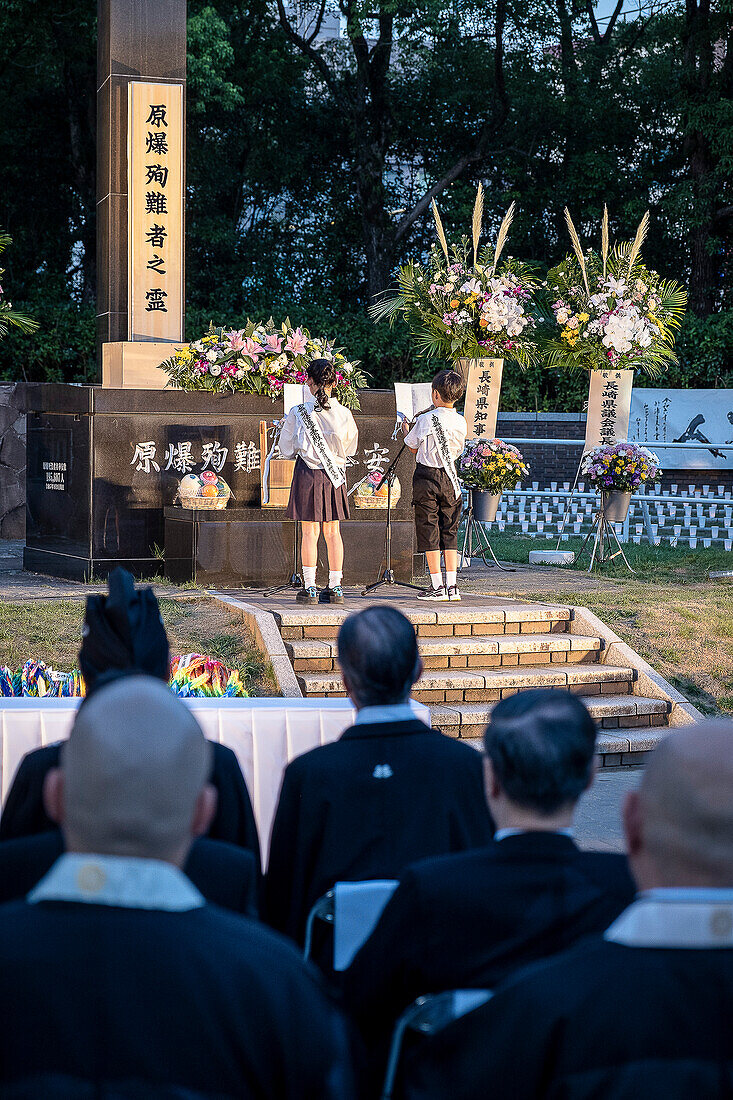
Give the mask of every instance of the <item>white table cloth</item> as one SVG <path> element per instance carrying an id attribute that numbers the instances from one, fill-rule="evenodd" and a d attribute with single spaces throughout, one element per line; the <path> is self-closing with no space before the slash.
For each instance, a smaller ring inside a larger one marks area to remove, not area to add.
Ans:
<path id="1" fill-rule="evenodd" d="M 266 857 L 283 771 L 290 760 L 314 747 L 336 740 L 344 730 L 354 722 L 355 710 L 349 699 L 274 699 L 254 698 L 250 699 L 196 699 L 186 700 L 208 738 L 226 745 L 236 753 L 249 790 L 258 827 L 262 854 Z M 0 794 L 4 802 L 19 762 L 28 751 L 67 738 L 80 700 L 27 698 L 23 699 L 0 699 Z M 413 702 L 416 711 L 428 724 L 431 719 L 428 708 Z"/>

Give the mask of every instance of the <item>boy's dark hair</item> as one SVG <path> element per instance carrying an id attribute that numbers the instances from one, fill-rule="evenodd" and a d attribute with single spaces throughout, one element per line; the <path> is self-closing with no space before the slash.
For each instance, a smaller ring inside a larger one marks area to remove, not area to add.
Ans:
<path id="1" fill-rule="evenodd" d="M 448 369 L 444 369 L 436 374 L 432 382 L 432 387 L 440 396 L 443 401 L 450 404 L 454 404 L 463 396 L 465 389 L 464 381 L 459 373 Z"/>
<path id="2" fill-rule="evenodd" d="M 501 700 L 493 709 L 484 738 L 484 749 L 493 767 L 496 778 L 509 799 L 516 804 L 544 815 L 553 814 L 564 806 L 575 803 L 586 788 L 591 778 L 595 750 L 596 728 L 587 708 L 575 695 L 563 690 L 530 689 Z"/>

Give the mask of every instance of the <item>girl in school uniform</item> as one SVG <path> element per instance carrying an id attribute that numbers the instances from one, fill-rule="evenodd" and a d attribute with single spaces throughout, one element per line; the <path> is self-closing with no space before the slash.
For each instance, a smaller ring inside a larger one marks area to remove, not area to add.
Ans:
<path id="1" fill-rule="evenodd" d="M 308 368 L 307 386 L 314 399 L 292 409 L 284 421 L 279 440 L 279 451 L 284 458 L 296 458 L 296 462 L 287 511 L 288 517 L 301 522 L 301 555 L 304 586 L 295 596 L 299 603 L 344 603 L 342 584 L 344 554 L 339 521 L 349 518 L 345 471 L 347 459 L 357 452 L 358 430 L 352 413 L 332 395 L 336 379 L 335 367 L 326 359 L 312 361 Z M 328 586 L 319 595 L 316 586 L 317 547 L 321 528 L 327 545 L 329 572 Z"/>

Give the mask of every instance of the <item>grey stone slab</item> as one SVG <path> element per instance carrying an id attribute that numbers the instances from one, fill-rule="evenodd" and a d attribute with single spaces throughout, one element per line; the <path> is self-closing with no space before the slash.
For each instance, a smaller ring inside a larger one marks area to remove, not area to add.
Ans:
<path id="1" fill-rule="evenodd" d="M 285 641 L 285 648 L 289 655 L 296 659 L 315 659 L 330 658 L 334 656 L 336 651 L 336 646 L 331 644 L 328 639 L 295 639 Z"/>
<path id="2" fill-rule="evenodd" d="M 563 633 L 554 634 L 550 633 L 540 633 L 536 634 L 512 634 L 498 637 L 498 652 L 502 654 L 519 653 L 567 652 L 571 649 L 570 635 Z M 589 645 L 589 649 L 594 647 Z"/>
<path id="3" fill-rule="evenodd" d="M 629 668 L 598 663 L 586 664 L 568 663 L 567 670 L 568 684 L 575 684 L 605 682 L 623 682 L 628 683 L 633 681 L 633 670 Z"/>
<path id="4" fill-rule="evenodd" d="M 567 669 L 565 665 L 558 665 L 547 667 L 531 665 L 508 669 L 487 670 L 485 675 L 486 687 L 493 690 L 517 687 L 525 688 L 532 687 L 545 687 L 564 686 L 567 682 Z"/>
<path id="5" fill-rule="evenodd" d="M 416 690 L 450 690 L 481 689 L 485 687 L 488 670 L 474 669 L 447 669 L 443 670 L 437 669 L 426 669 L 416 685 Z"/>
<path id="6" fill-rule="evenodd" d="M 629 742 L 629 751 L 635 752 L 648 751 L 653 750 L 669 734 L 669 729 L 665 727 L 647 727 L 649 728 L 631 729 L 625 731 L 628 736 Z"/>
<path id="7" fill-rule="evenodd" d="M 612 731 L 603 731 L 599 733 L 596 742 L 596 752 L 604 754 L 611 753 L 621 753 L 629 751 L 629 740 L 627 735 L 628 731 L 620 729 Z"/>
<path id="8" fill-rule="evenodd" d="M 458 636 L 418 637 L 420 651 L 426 656 L 443 656 L 475 654 L 487 654 L 496 655 L 499 651 L 499 645 L 502 640 L 502 636 Z"/>
<path id="9" fill-rule="evenodd" d="M 570 621 L 571 615 L 569 606 L 536 603 L 532 604 L 522 604 L 516 603 L 506 608 L 506 622 L 547 622 Z"/>

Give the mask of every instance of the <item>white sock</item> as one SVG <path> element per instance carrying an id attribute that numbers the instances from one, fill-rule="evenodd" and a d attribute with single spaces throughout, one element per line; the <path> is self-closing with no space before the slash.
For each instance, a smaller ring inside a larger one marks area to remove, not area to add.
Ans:
<path id="1" fill-rule="evenodd" d="M 343 573 L 341 571 L 329 570 L 329 577 L 328 586 L 331 590 L 341 585 Z"/>
<path id="2" fill-rule="evenodd" d="M 304 587 L 306 588 L 315 587 L 316 575 L 316 567 L 303 566 L 303 570 Z"/>
<path id="3" fill-rule="evenodd" d="M 435 589 L 442 587 L 443 582 L 442 579 L 442 575 L 440 572 L 436 574 L 431 573 L 430 575 L 432 586 Z"/>
<path id="4" fill-rule="evenodd" d="M 446 570 L 446 585 L 448 588 L 457 586 L 457 571 L 450 571 Z"/>

